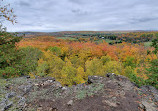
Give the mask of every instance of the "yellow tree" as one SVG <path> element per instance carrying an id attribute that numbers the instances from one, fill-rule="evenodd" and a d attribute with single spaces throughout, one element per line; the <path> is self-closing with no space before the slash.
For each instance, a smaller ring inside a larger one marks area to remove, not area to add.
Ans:
<path id="1" fill-rule="evenodd" d="M 121 64 L 117 61 L 110 61 L 106 63 L 103 67 L 103 69 L 105 73 L 109 73 L 122 74 L 122 66 L 118 64 Z"/>
<path id="2" fill-rule="evenodd" d="M 102 61 L 96 58 L 92 59 L 94 60 L 90 60 L 86 61 L 86 76 L 91 75 L 98 75 L 103 76 L 104 75 L 103 70 L 103 63 L 101 62 Z"/>
<path id="3" fill-rule="evenodd" d="M 106 63 L 110 61 L 111 61 L 111 57 L 107 55 L 108 56 L 102 56 L 101 59 L 102 62 L 104 66 L 105 64 Z"/>
<path id="4" fill-rule="evenodd" d="M 80 65 L 77 69 L 76 81 L 77 83 L 78 84 L 86 82 L 84 81 L 86 78 L 86 76 L 84 70 Z"/>
<path id="5" fill-rule="evenodd" d="M 63 67 L 61 71 L 61 77 L 60 82 L 64 85 L 66 85 L 70 86 L 74 84 L 77 84 L 75 80 L 76 80 L 75 77 L 76 79 L 76 75 L 77 71 L 74 67 L 66 65 L 66 66 Z"/>
<path id="6" fill-rule="evenodd" d="M 63 67 L 65 64 L 63 60 L 55 55 L 53 55 L 48 49 L 47 53 L 45 50 L 43 57 L 42 57 L 43 59 L 42 60 L 40 59 L 38 63 L 37 71 L 37 75 L 40 75 L 40 72 L 43 72 L 41 73 L 43 76 L 44 72 L 48 75 L 56 78 L 57 79 L 62 77 L 60 77 L 61 75 L 61 71 Z"/>

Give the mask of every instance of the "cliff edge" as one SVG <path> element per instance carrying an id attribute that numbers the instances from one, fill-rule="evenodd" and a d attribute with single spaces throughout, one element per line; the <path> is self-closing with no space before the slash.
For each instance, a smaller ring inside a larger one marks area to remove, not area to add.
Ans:
<path id="1" fill-rule="evenodd" d="M 69 87 L 63 86 L 53 78 L 49 77 L 45 78 L 40 78 L 32 79 L 28 77 L 23 77 L 11 79 L 0 79 L 0 111 L 57 111 L 158 111 L 158 90 L 151 86 L 146 86 L 138 87 L 133 83 L 129 81 L 126 77 L 118 75 L 111 73 L 106 75 L 106 77 L 93 76 L 89 76 L 87 83 L 77 85 Z"/>

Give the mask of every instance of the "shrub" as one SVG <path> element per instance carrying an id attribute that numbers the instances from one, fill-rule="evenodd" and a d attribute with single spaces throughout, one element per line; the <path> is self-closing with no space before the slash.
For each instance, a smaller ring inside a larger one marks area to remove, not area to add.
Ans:
<path id="1" fill-rule="evenodd" d="M 19 72 L 21 72 L 15 68 L 11 67 L 5 67 L 4 69 L 0 69 L 0 77 L 6 78 L 13 77 L 18 77 L 19 76 Z"/>

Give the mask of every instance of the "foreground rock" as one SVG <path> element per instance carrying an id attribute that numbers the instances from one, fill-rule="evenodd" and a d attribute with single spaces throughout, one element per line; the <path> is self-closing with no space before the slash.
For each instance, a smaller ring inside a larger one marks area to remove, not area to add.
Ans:
<path id="1" fill-rule="evenodd" d="M 11 111 L 158 111 L 158 90 L 151 86 L 143 86 L 139 88 L 133 83 L 130 82 L 127 78 L 123 76 L 119 76 L 112 73 L 113 74 L 107 74 L 106 77 L 93 76 L 89 76 L 87 83 L 74 86 L 70 87 L 62 87 L 62 85 L 53 78 L 43 78 L 31 79 L 27 77 L 23 77 L 19 78 L 4 80 L 0 79 L 0 111 L 6 111 L 4 110 Z"/>

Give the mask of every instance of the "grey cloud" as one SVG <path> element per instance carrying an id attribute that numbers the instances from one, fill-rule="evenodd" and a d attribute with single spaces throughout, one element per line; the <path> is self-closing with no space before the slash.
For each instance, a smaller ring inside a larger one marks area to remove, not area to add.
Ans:
<path id="1" fill-rule="evenodd" d="M 69 0 L 70 2 L 78 4 L 82 4 L 82 1 L 80 0 Z"/>
<path id="2" fill-rule="evenodd" d="M 21 1 L 20 1 L 19 5 L 22 6 L 27 6 L 27 7 L 31 5 L 27 2 Z"/>
<path id="3" fill-rule="evenodd" d="M 133 18 L 130 23 L 132 24 L 143 23 L 153 21 L 158 20 L 158 16 L 157 18 L 139 18 L 141 19 L 137 18 Z"/>
<path id="4" fill-rule="evenodd" d="M 157 23 L 158 19 L 158 13 L 157 15 L 158 9 L 158 1 L 156 0 L 37 0 L 12 0 L 12 4 L 14 7 L 17 16 L 18 22 L 19 23 L 13 26 L 11 24 L 10 26 L 8 22 L 4 23 L 8 26 L 8 31 L 21 31 L 26 30 L 30 31 L 34 30 L 43 31 L 54 31 L 75 30 L 126 30 L 124 29 L 133 30 L 142 30 L 153 29 L 158 30 L 158 26 L 154 24 Z"/>
<path id="5" fill-rule="evenodd" d="M 87 11 L 82 10 L 78 9 L 72 9 L 71 11 L 75 14 L 82 15 L 86 15 L 90 13 Z"/>

